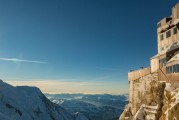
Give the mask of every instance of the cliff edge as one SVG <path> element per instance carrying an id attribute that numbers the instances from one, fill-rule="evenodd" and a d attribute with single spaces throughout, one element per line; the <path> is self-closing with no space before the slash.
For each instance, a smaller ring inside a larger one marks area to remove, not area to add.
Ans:
<path id="1" fill-rule="evenodd" d="M 144 77 L 131 82 L 130 83 L 130 88 L 129 101 L 119 119 L 120 120 L 179 120 L 179 83 L 173 82 L 174 83 L 170 83 L 159 81 L 158 80 L 157 73 L 153 73 L 155 74 L 150 74 Z"/>

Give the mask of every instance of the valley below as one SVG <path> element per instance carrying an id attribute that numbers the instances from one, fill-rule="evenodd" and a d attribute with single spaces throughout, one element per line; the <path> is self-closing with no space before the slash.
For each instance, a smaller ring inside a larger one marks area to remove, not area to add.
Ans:
<path id="1" fill-rule="evenodd" d="M 83 116 L 88 120 L 118 120 L 120 115 L 124 109 L 124 108 L 128 101 L 128 97 L 126 94 L 122 95 L 118 95 L 102 94 L 91 95 L 85 94 L 45 94 L 47 98 L 49 98 L 52 102 L 57 104 L 64 109 L 72 114 L 80 114 L 78 115 Z"/>

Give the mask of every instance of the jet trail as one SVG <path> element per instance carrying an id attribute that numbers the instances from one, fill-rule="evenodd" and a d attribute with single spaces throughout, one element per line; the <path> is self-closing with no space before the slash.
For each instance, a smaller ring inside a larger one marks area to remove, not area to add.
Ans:
<path id="1" fill-rule="evenodd" d="M 37 61 L 27 60 L 14 58 L 0 58 L 0 60 L 7 61 L 19 62 L 23 62 L 36 63 L 46 63 L 48 62 Z"/>

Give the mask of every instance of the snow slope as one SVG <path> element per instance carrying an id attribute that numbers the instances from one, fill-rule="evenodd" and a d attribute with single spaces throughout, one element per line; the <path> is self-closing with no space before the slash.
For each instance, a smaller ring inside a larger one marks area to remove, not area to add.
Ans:
<path id="1" fill-rule="evenodd" d="M 35 87 L 31 87 L 25 86 L 14 87 L 6 83 L 4 83 L 1 79 L 0 81 L 0 120 L 82 120 L 77 118 L 80 118 L 80 116 L 73 115 L 65 111 L 65 109 L 54 103 L 53 103 L 44 96 L 39 89 Z"/>

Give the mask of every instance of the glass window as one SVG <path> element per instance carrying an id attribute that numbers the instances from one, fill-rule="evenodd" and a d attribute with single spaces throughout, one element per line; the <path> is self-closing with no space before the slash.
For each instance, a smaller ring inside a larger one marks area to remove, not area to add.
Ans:
<path id="1" fill-rule="evenodd" d="M 176 73 L 177 71 L 177 65 L 173 65 L 173 73 Z"/>
<path id="2" fill-rule="evenodd" d="M 177 64 L 177 71 L 179 74 L 179 64 Z"/>
<path id="3" fill-rule="evenodd" d="M 175 64 L 177 65 L 170 66 L 166 68 L 167 75 L 168 74 L 173 73 L 179 73 L 179 64 Z"/>
<path id="4" fill-rule="evenodd" d="M 170 37 L 171 35 L 171 31 L 170 30 L 166 32 L 166 38 Z"/>
<path id="5" fill-rule="evenodd" d="M 166 68 L 167 74 L 169 74 L 169 67 Z"/>
<path id="6" fill-rule="evenodd" d="M 170 67 L 167 67 L 167 73 L 170 74 L 171 73 L 171 69 L 170 68 L 172 67 L 168 66 Z"/>
<path id="7" fill-rule="evenodd" d="M 173 30 L 173 34 L 176 34 L 177 32 L 177 28 L 176 26 Z"/>
<path id="8" fill-rule="evenodd" d="M 172 68 L 174 67 L 170 66 L 169 69 L 170 69 L 170 73 L 173 73 L 173 69 Z"/>
<path id="9" fill-rule="evenodd" d="M 159 62 L 162 66 L 166 66 L 166 58 L 162 58 L 164 59 L 160 59 Z"/>
<path id="10" fill-rule="evenodd" d="M 163 38 L 163 34 L 160 35 L 160 39 L 162 42 Z"/>

